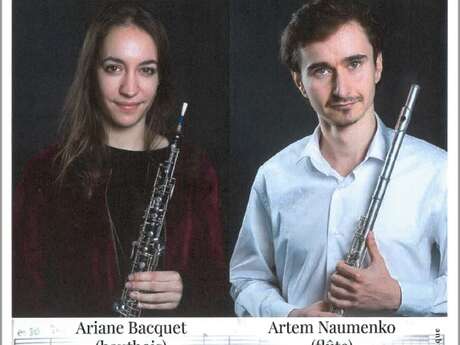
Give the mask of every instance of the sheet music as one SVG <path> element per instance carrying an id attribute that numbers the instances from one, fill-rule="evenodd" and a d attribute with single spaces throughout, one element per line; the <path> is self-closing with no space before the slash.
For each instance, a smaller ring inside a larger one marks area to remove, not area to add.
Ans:
<path id="1" fill-rule="evenodd" d="M 197 337 L 186 345 L 267 345 L 270 343 L 266 339 L 262 339 L 253 335 L 238 335 L 234 336 L 230 335 L 211 335 L 203 334 L 201 339 Z"/>
<path id="2" fill-rule="evenodd" d="M 389 342 L 385 342 L 384 345 L 445 345 L 443 333 L 438 335 L 407 335 L 399 339 Z"/>
<path id="3" fill-rule="evenodd" d="M 444 318 L 419 318 L 415 324 L 411 319 L 402 318 L 395 320 L 389 318 L 386 322 L 393 322 L 397 331 L 389 334 L 378 333 L 368 334 L 362 332 L 346 333 L 326 332 L 314 327 L 314 332 L 301 334 L 297 332 L 269 332 L 274 321 L 280 323 L 287 322 L 301 324 L 307 322 L 314 325 L 323 320 L 313 318 L 309 319 L 290 320 L 263 318 L 194 318 L 172 319 L 163 318 L 155 319 L 143 318 L 138 320 L 117 318 L 85 319 L 13 319 L 13 337 L 9 343 L 16 345 L 62 345 L 66 344 L 87 345 L 283 345 L 287 344 L 318 345 L 445 345 L 445 339 L 450 334 L 447 329 L 440 326 Z M 122 330 L 118 333 L 90 333 L 81 331 L 81 323 L 90 324 L 96 323 L 100 326 L 113 325 Z M 130 329 L 129 325 L 134 322 L 148 326 L 165 326 L 160 333 L 131 333 L 131 329 L 145 329 L 140 327 Z M 370 321 L 367 319 L 338 318 L 330 321 L 340 325 L 346 324 L 363 325 Z M 174 323 L 184 324 L 183 331 L 179 333 L 165 332 Z"/>
<path id="4" fill-rule="evenodd" d="M 45 345 L 66 344 L 71 344 L 75 343 L 71 340 L 66 338 L 42 338 L 36 337 L 38 338 L 32 337 L 34 338 L 15 338 L 13 344 L 16 345 Z"/>

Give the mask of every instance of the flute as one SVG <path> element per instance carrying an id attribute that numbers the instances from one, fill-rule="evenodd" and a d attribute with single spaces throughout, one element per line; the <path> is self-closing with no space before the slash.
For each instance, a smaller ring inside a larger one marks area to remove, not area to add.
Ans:
<path id="1" fill-rule="evenodd" d="M 411 119 L 412 113 L 420 88 L 417 84 L 412 84 L 410 88 L 409 94 L 405 104 L 402 108 L 395 127 L 395 131 L 390 149 L 388 151 L 376 186 L 373 193 L 366 215 L 361 217 L 354 235 L 350 249 L 345 258 L 345 263 L 353 267 L 360 268 L 367 253 L 366 242 L 368 234 L 373 228 L 393 170 L 402 143 Z M 345 310 L 331 306 L 330 311 L 342 316 Z"/>

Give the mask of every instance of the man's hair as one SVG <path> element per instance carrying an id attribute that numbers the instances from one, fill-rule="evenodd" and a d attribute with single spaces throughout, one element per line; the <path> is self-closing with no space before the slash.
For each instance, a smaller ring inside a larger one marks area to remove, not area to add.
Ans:
<path id="1" fill-rule="evenodd" d="M 291 71 L 300 72 L 300 58 L 299 49 L 310 43 L 317 42 L 324 40 L 337 31 L 339 27 L 351 21 L 356 21 L 361 25 L 365 32 L 373 49 L 374 61 L 382 50 L 383 40 L 382 29 L 379 24 L 366 5 L 356 0 L 310 0 L 294 13 L 289 23 L 282 33 L 281 40 L 280 55 L 282 62 L 286 64 Z"/>
<path id="2" fill-rule="evenodd" d="M 59 163 L 58 182 L 62 182 L 71 167 L 83 159 L 85 163 L 80 174 L 85 177 L 85 186 L 91 188 L 101 175 L 108 155 L 105 147 L 106 135 L 102 122 L 104 114 L 101 106 L 100 93 L 97 77 L 97 69 L 100 63 L 101 48 L 106 37 L 112 28 L 129 25 L 133 25 L 148 33 L 155 43 L 158 53 L 158 62 L 159 84 L 153 103 L 146 113 L 146 129 L 144 139 L 144 145 L 146 149 L 150 148 L 157 134 L 166 135 L 167 117 L 173 106 L 173 90 L 170 71 L 171 65 L 169 54 L 169 43 L 166 32 L 161 22 L 157 19 L 138 1 L 110 1 L 106 5 L 94 19 L 88 29 L 79 56 L 74 78 L 66 97 L 63 110 L 63 118 L 60 129 L 60 148 L 56 159 Z"/>

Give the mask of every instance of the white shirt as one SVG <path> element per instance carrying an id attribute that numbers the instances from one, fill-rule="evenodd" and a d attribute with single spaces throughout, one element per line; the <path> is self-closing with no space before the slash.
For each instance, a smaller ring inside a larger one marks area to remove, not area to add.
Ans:
<path id="1" fill-rule="evenodd" d="M 346 177 L 340 176 L 321 155 L 319 147 L 319 127 L 310 135 L 292 144 L 277 154 L 260 167 L 254 181 L 239 237 L 230 264 L 231 293 L 235 303 L 236 315 L 271 316 L 287 316 L 292 309 L 305 307 L 325 298 L 330 276 L 334 273 L 337 262 L 343 260 L 350 247 L 354 231 L 361 216 L 365 215 L 388 149 L 391 144 L 394 131 L 388 128 L 377 118 L 377 129 L 364 160 Z M 445 151 L 406 134 L 374 227 L 377 243 L 391 276 L 399 282 L 402 294 L 402 302 L 397 315 L 427 315 L 447 312 L 446 282 L 447 278 L 447 204 L 446 177 L 447 155 Z"/>

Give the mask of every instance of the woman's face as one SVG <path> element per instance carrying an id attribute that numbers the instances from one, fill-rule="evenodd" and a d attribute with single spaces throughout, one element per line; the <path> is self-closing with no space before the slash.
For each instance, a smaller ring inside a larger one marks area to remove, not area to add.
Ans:
<path id="1" fill-rule="evenodd" d="M 150 35 L 135 25 L 131 25 L 113 27 L 104 40 L 101 48 L 97 71 L 97 77 L 100 93 L 100 101 L 105 113 L 104 126 L 116 130 L 135 128 L 143 129 L 145 125 L 145 117 L 154 100 L 159 83 L 158 68 L 158 51 L 154 41 Z"/>

